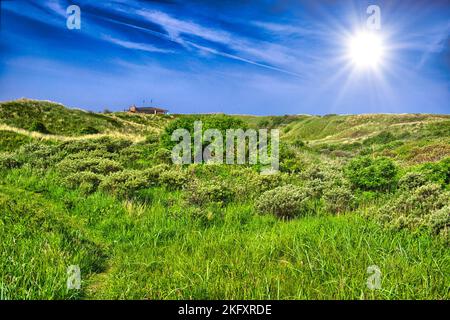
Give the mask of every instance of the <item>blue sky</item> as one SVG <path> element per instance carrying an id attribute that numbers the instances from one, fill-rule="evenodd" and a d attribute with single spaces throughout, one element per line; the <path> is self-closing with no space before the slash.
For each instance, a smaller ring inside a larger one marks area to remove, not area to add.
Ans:
<path id="1" fill-rule="evenodd" d="M 247 114 L 410 113 L 450 113 L 450 1 L 415 1 L 411 0 L 363 1 L 332 0 L 314 1 L 289 0 L 275 1 L 146 1 L 2 0 L 0 39 L 0 101 L 24 97 L 57 101 L 69 106 L 98 111 L 105 109 L 122 110 L 132 104 L 161 106 L 175 113 L 221 112 Z M 357 69 L 348 58 L 348 41 L 357 31 L 365 28 L 367 16 L 366 9 L 371 3 L 381 8 L 381 30 L 377 31 L 383 39 L 386 51 L 382 63 L 375 69 Z M 81 30 L 69 30 L 66 26 L 66 8 L 73 3 L 81 8 Z"/>

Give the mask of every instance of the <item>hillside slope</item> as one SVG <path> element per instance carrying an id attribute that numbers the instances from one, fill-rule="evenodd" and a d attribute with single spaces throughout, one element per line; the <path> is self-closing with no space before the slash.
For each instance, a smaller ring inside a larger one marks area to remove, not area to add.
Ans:
<path id="1" fill-rule="evenodd" d="M 19 100 L 3 102 L 0 103 L 0 124 L 6 125 L 12 127 L 31 131 L 35 131 L 47 134 L 69 136 L 77 136 L 89 134 L 106 133 L 111 133 L 116 132 L 121 133 L 145 135 L 151 134 L 159 131 L 164 125 L 168 121 L 169 117 L 154 115 L 136 115 L 128 114 L 123 112 L 106 114 L 90 112 L 79 109 L 70 109 L 60 104 L 48 101 L 41 101 L 25 99 L 19 99 Z"/>

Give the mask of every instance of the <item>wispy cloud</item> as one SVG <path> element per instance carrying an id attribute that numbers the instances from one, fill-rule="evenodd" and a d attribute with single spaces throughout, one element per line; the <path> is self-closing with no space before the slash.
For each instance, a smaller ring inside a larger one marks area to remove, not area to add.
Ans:
<path id="1" fill-rule="evenodd" d="M 244 62 L 285 73 L 298 76 L 299 74 L 291 70 L 284 68 L 284 66 L 291 66 L 300 62 L 291 54 L 292 50 L 281 45 L 263 41 L 243 38 L 226 31 L 203 26 L 195 22 L 178 19 L 163 12 L 152 10 L 137 10 L 136 13 L 145 19 L 163 28 L 167 33 L 171 40 L 176 42 L 186 47 L 192 47 L 202 51 Z M 190 40 L 186 40 L 182 35 L 188 35 L 219 44 L 234 53 L 225 52 L 211 46 L 201 45 Z"/>
<path id="2" fill-rule="evenodd" d="M 172 37 L 179 40 L 182 44 L 183 40 L 180 36 L 183 34 L 188 35 L 194 35 L 203 39 L 219 43 L 228 43 L 232 41 L 232 35 L 225 31 L 208 28 L 200 25 L 191 21 L 186 21 L 175 18 L 161 11 L 149 10 L 137 10 L 136 13 L 150 21 L 163 27 L 168 33 Z"/>
<path id="3" fill-rule="evenodd" d="M 61 16 L 66 17 L 66 9 L 63 8 L 63 7 L 58 0 L 51 0 L 46 3 L 46 6 L 58 15 Z"/>
<path id="4" fill-rule="evenodd" d="M 108 35 L 101 35 L 101 38 L 106 41 L 113 43 L 117 45 L 125 48 L 139 50 L 148 52 L 161 53 L 173 53 L 174 51 L 156 47 L 150 44 L 133 42 L 131 41 L 122 40 L 117 38 L 112 37 Z"/>

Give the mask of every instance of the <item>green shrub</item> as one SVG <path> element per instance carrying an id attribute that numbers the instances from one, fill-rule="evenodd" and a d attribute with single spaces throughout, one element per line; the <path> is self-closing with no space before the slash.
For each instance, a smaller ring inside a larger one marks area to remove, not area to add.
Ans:
<path id="1" fill-rule="evenodd" d="M 352 192 L 348 187 L 342 186 L 337 186 L 326 189 L 323 194 L 323 198 L 325 201 L 325 206 L 328 212 L 332 213 L 337 214 L 345 212 L 354 208 L 355 202 L 355 198 Z"/>
<path id="2" fill-rule="evenodd" d="M 427 220 L 426 223 L 431 229 L 435 234 L 444 234 L 448 237 L 448 229 L 450 229 L 450 205 L 446 205 L 440 209 L 435 211 L 429 215 Z"/>
<path id="3" fill-rule="evenodd" d="M 0 153 L 0 169 L 11 169 L 20 167 L 22 164 L 22 162 L 18 159 L 16 154 L 12 153 Z"/>
<path id="4" fill-rule="evenodd" d="M 33 139 L 25 135 L 10 131 L 4 130 L 0 130 L 0 152 L 5 151 L 9 152 L 16 151 L 19 147 L 28 143 L 32 142 Z"/>
<path id="5" fill-rule="evenodd" d="M 227 183 L 222 180 L 211 180 L 207 181 L 193 180 L 187 186 L 185 195 L 185 199 L 191 204 L 201 206 L 211 202 L 215 202 L 221 205 L 229 203 L 233 198 L 234 195 L 233 192 Z"/>
<path id="6" fill-rule="evenodd" d="M 418 172 L 408 172 L 401 178 L 400 179 L 398 183 L 400 189 L 411 190 L 415 189 L 426 184 L 428 182 L 426 177 L 425 175 Z"/>
<path id="7" fill-rule="evenodd" d="M 347 177 L 354 186 L 363 190 L 385 190 L 390 188 L 395 184 L 397 172 L 397 168 L 391 159 L 383 157 L 373 159 L 367 155 L 362 157 L 354 158 L 346 168 L 345 172 Z"/>
<path id="8" fill-rule="evenodd" d="M 92 172 L 87 171 L 83 172 L 72 173 L 63 179 L 64 185 L 71 189 L 80 188 L 84 193 L 88 194 L 96 191 L 104 176 Z"/>
<path id="9" fill-rule="evenodd" d="M 85 127 L 84 127 L 80 129 L 79 133 L 84 135 L 97 134 L 101 132 L 97 129 L 93 127 L 89 126 Z"/>
<path id="10" fill-rule="evenodd" d="M 28 165 L 32 168 L 45 169 L 54 165 L 59 162 L 64 157 L 63 153 L 59 149 L 57 145 L 49 145 L 36 142 L 34 142 L 24 145 L 17 150 L 17 155 L 23 163 Z"/>
<path id="11" fill-rule="evenodd" d="M 363 144 L 365 145 L 380 144 L 386 144 L 395 140 L 396 140 L 396 138 L 391 132 L 383 131 L 378 134 L 374 136 L 368 138 L 364 140 Z"/>
<path id="12" fill-rule="evenodd" d="M 265 192 L 256 200 L 256 209 L 261 213 L 268 213 L 283 218 L 291 218 L 300 215 L 304 215 L 309 211 L 309 207 L 307 201 L 310 197 L 310 196 L 306 189 L 291 185 L 285 185 Z"/>
<path id="13" fill-rule="evenodd" d="M 34 121 L 31 126 L 29 130 L 31 131 L 38 132 L 45 134 L 49 134 L 50 132 L 42 122 L 38 121 Z"/>
<path id="14" fill-rule="evenodd" d="M 131 166 L 136 163 L 139 159 L 143 158 L 143 149 L 137 146 L 131 146 L 121 150 L 119 158 L 120 162 L 125 164 L 129 166 Z"/>
<path id="15" fill-rule="evenodd" d="M 436 220 L 440 215 L 432 217 L 433 213 L 440 210 L 450 202 L 450 191 L 443 191 L 441 187 L 437 184 L 431 183 L 419 187 L 413 190 L 405 190 L 397 197 L 392 199 L 385 205 L 379 209 L 379 218 L 385 225 L 399 229 L 404 228 L 417 229 L 417 228 L 430 226 L 431 220 L 437 221 Z"/>
<path id="16" fill-rule="evenodd" d="M 108 152 L 115 153 L 120 153 L 120 151 L 131 146 L 134 142 L 127 140 L 118 138 L 106 137 L 101 137 L 101 138 L 93 140 L 96 143 L 100 145 L 105 147 Z"/>
<path id="17" fill-rule="evenodd" d="M 171 164 L 172 162 L 171 154 L 172 156 L 172 154 L 170 150 L 164 148 L 160 148 L 155 152 L 154 157 L 154 158 L 157 162 L 162 163 Z"/>
<path id="18" fill-rule="evenodd" d="M 256 171 L 250 168 L 237 167 L 230 170 L 228 174 L 224 178 L 230 180 L 230 185 L 237 199 L 242 200 L 249 200 L 261 195 L 264 192 L 275 188 L 286 183 L 288 175 L 284 173 L 280 173 L 267 175 L 262 175 Z"/>
<path id="19" fill-rule="evenodd" d="M 343 175 L 341 171 L 335 169 L 336 164 L 327 164 L 325 165 L 312 165 L 299 175 L 302 181 L 304 181 L 304 185 L 310 192 L 313 197 L 320 198 L 325 190 L 335 187 L 343 186 L 348 187 L 348 182 Z"/>
<path id="20" fill-rule="evenodd" d="M 160 177 L 162 173 L 169 170 L 170 166 L 166 164 L 160 164 L 153 166 L 153 167 L 142 170 L 142 174 L 149 183 L 151 185 L 159 185 L 160 181 Z"/>
<path id="21" fill-rule="evenodd" d="M 426 163 L 420 167 L 419 172 L 425 175 L 428 180 L 438 183 L 444 186 L 448 186 L 450 183 L 450 156 L 438 162 L 434 163 Z"/>
<path id="22" fill-rule="evenodd" d="M 154 144 L 159 142 L 160 140 L 158 135 L 153 134 L 151 135 L 146 136 L 145 141 L 145 143 L 150 144 Z"/>
<path id="23" fill-rule="evenodd" d="M 63 175 L 68 175 L 74 173 L 82 172 L 87 171 L 99 174 L 107 175 L 108 174 L 119 171 L 123 169 L 122 165 L 116 161 L 102 158 L 94 158 L 74 159 L 66 158 L 60 162 L 57 166 L 58 171 Z"/>
<path id="24" fill-rule="evenodd" d="M 65 161 L 67 159 L 79 159 L 96 158 L 100 158 L 112 160 L 118 160 L 119 156 L 118 154 L 114 153 L 107 152 L 106 150 L 96 149 L 97 150 L 86 151 L 82 151 L 75 153 L 70 154 L 65 157 Z"/>
<path id="25" fill-rule="evenodd" d="M 159 176 L 159 180 L 161 185 L 165 186 L 167 189 L 172 190 L 176 190 L 181 189 L 185 186 L 189 179 L 187 173 L 181 169 L 170 169 L 172 170 L 163 171 Z"/>
<path id="26" fill-rule="evenodd" d="M 109 193 L 118 197 L 125 198 L 129 198 L 133 196 L 135 192 L 141 189 L 147 188 L 149 185 L 149 183 L 143 175 L 141 171 L 135 170 L 123 170 L 125 171 L 115 172 L 110 175 L 105 177 L 99 186 L 99 190 Z"/>
<path id="27" fill-rule="evenodd" d="M 178 143 L 170 140 L 173 132 L 178 129 L 185 129 L 189 131 L 192 138 L 194 135 L 194 123 L 197 121 L 202 121 L 202 135 L 206 129 L 216 129 L 220 131 L 225 139 L 227 129 L 241 129 L 246 130 L 247 126 L 245 122 L 237 118 L 231 116 L 225 115 L 213 115 L 203 116 L 194 115 L 190 116 L 184 116 L 175 120 L 171 122 L 166 126 L 164 131 L 161 137 L 161 143 L 166 149 L 171 150 Z"/>

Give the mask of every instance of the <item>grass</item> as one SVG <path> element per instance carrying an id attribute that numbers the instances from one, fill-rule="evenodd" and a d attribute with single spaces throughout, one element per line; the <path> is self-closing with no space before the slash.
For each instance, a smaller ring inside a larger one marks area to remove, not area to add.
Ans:
<path id="1" fill-rule="evenodd" d="M 176 168 L 157 152 L 163 150 L 159 137 L 171 121 L 185 116 L 159 116 L 118 113 L 98 114 L 65 108 L 55 103 L 29 100 L 0 103 L 0 230 L 0 299 L 444 299 L 450 299 L 450 254 L 448 233 L 437 236 L 431 229 L 387 228 L 377 220 L 377 210 L 405 192 L 393 185 L 391 189 L 365 191 L 354 187 L 350 189 L 358 205 L 339 212 L 330 212 L 323 197 L 315 195 L 309 203 L 312 209 L 304 216 L 287 220 L 259 213 L 255 208 L 261 194 L 280 185 L 291 184 L 316 191 L 317 183 L 329 188 L 319 175 L 331 170 L 333 182 L 346 183 L 349 179 L 340 175 L 350 160 L 361 155 L 386 156 L 399 168 L 399 177 L 410 171 L 424 172 L 440 185 L 443 193 L 448 189 L 448 163 L 450 135 L 448 131 L 449 116 L 429 115 L 286 116 L 274 117 L 234 116 L 253 128 L 268 127 L 281 129 L 282 143 L 281 173 L 272 180 L 262 180 L 254 167 L 201 165 Z M 93 158 L 98 164 L 98 178 L 103 181 L 109 176 L 107 158 L 116 161 L 120 170 L 137 169 L 138 176 L 129 175 L 129 179 L 105 193 L 85 185 L 67 187 L 62 164 L 65 158 L 78 159 L 70 162 L 74 165 Z M 177 186 L 177 180 L 186 178 L 184 187 L 194 180 L 208 192 L 217 192 L 217 202 L 201 199 L 200 204 L 187 201 L 187 193 L 197 190 Z M 67 267 L 76 264 L 81 268 L 82 290 L 67 290 Z M 372 290 L 367 287 L 368 266 L 377 265 L 382 273 L 380 290 Z M 28 131 L 36 120 L 40 121 L 50 133 Z M 125 187 L 137 191 L 125 196 L 113 191 Z M 224 188 L 229 188 L 232 200 L 220 201 Z M 160 171 L 170 172 L 168 181 L 153 177 Z M 141 186 L 140 175 L 149 177 L 145 187 Z M 91 127 L 99 134 L 81 134 Z M 316 166 L 322 169 L 318 173 L 307 173 Z M 220 124 L 220 116 L 210 120 Z M 221 190 L 217 190 L 217 181 L 221 182 Z"/>
<path id="2" fill-rule="evenodd" d="M 444 285 L 450 281 L 450 251 L 445 243 L 426 234 L 387 231 L 376 224 L 356 215 L 306 217 L 284 222 L 274 217 L 254 214 L 251 204 L 232 204 L 210 220 L 196 219 L 166 206 L 168 201 L 179 201 L 179 194 L 169 199 L 169 194 L 162 189 L 152 189 L 152 204 L 131 204 L 97 192 L 87 197 L 75 191 L 70 191 L 56 185 L 50 176 L 43 180 L 32 176 L 32 172 L 21 169 L 9 173 L 0 189 L 2 212 L 2 233 L 7 241 L 2 243 L 1 275 L 4 297 L 12 299 L 60 298 L 143 299 L 425 299 L 450 299 L 449 287 Z M 84 291 L 65 289 L 67 265 L 78 264 L 82 269 Z M 367 268 L 375 264 L 382 270 L 382 289 L 374 291 L 367 288 Z"/>

